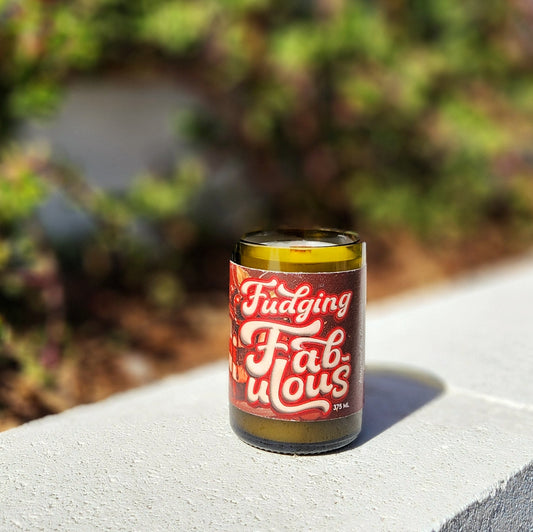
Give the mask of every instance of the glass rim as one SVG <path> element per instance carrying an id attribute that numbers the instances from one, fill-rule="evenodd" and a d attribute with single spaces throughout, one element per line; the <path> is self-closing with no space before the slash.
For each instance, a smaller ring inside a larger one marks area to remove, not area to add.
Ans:
<path id="1" fill-rule="evenodd" d="M 361 244 L 363 243 L 358 233 L 354 231 L 329 228 L 292 228 L 282 227 L 273 229 L 251 231 L 246 233 L 240 238 L 239 243 L 244 245 L 276 248 L 277 247 L 281 248 L 286 246 L 276 246 L 276 240 L 283 242 L 295 240 L 299 239 L 326 243 L 328 248 L 333 247 L 346 247 Z M 262 236 L 268 238 L 271 234 L 273 239 L 263 242 L 253 240 L 253 237 L 258 237 Z M 328 236 L 331 239 L 340 237 L 344 237 L 349 241 L 343 242 L 335 242 L 332 240 L 327 240 Z M 304 245 L 293 245 L 294 248 L 308 247 Z"/>

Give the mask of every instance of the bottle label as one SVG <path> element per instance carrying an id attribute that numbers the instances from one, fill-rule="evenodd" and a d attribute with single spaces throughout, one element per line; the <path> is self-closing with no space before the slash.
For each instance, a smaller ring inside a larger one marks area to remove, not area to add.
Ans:
<path id="1" fill-rule="evenodd" d="M 317 421 L 340 418 L 358 412 L 363 405 L 365 283 L 365 268 L 341 272 L 313 273 L 273 272 L 246 267 L 230 262 L 230 305 L 231 329 L 229 362 L 230 384 L 230 402 L 242 411 L 267 418 L 300 421 Z"/>

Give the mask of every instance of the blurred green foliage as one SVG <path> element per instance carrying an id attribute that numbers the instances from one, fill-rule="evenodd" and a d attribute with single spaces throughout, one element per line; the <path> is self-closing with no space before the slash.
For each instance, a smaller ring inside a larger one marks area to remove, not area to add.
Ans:
<path id="1" fill-rule="evenodd" d="M 0 106 L 2 134 L 7 135 L 18 118 L 50 113 L 68 76 L 117 67 L 135 69 L 141 64 L 163 65 L 167 74 L 194 84 L 209 105 L 193 117 L 198 126 L 189 126 L 205 149 L 244 161 L 243 175 L 267 201 L 259 222 L 355 224 L 374 229 L 405 227 L 425 236 L 454 237 L 493 217 L 504 196 L 510 219 L 521 223 L 531 221 L 520 197 L 531 170 L 531 113 L 533 42 L 527 27 L 533 16 L 524 3 L 495 0 L 480 2 L 397 0 L 364 1 L 326 0 L 283 2 L 279 0 L 177 0 L 9 1 L 0 3 L 2 17 L 0 82 L 4 90 Z M 166 195 L 159 185 L 159 208 L 165 210 Z"/>
<path id="2" fill-rule="evenodd" d="M 307 2 L 254 1 L 246 2 L 153 2 L 140 21 L 138 46 L 147 46 L 177 60 L 176 76 L 193 77 L 211 105 L 187 130 L 211 152 L 244 161 L 243 176 L 267 202 L 261 221 L 264 225 L 279 223 L 353 225 L 372 231 L 406 229 L 424 238 L 456 240 L 480 230 L 484 223 L 508 224 L 513 230 L 526 231 L 530 225 L 533 207 L 523 199 L 531 196 L 532 120 L 530 95 L 533 85 L 533 41 L 526 28 L 533 15 L 523 3 L 492 0 L 482 5 L 474 1 L 321 1 Z"/>
<path id="3" fill-rule="evenodd" d="M 19 219 L 28 217 L 45 196 L 45 185 L 31 166 L 27 158 L 21 157 L 12 150 L 5 152 L 0 162 L 0 174 L 3 178 L 0 182 L 0 223 L 5 224 L 11 224 Z M 0 265 L 3 263 L 0 258 Z"/>
<path id="4" fill-rule="evenodd" d="M 45 314 L 57 320 L 62 302 L 51 303 L 46 291 L 60 282 L 62 254 L 35 225 L 34 214 L 51 192 L 58 189 L 92 217 L 97 229 L 80 249 L 79 268 L 100 280 L 112 275 L 117 260 L 126 273 L 120 279 L 155 279 L 146 292 L 159 304 L 175 304 L 183 290 L 171 270 L 180 271 L 184 254 L 198 232 L 187 211 L 213 161 L 239 161 L 243 178 L 265 202 L 253 224 L 326 225 L 356 227 L 367 233 L 409 231 L 424 239 L 454 242 L 496 224 L 509 234 L 531 237 L 533 210 L 533 11 L 527 2 L 500 0 L 293 0 L 0 0 L 0 269 L 2 298 L 12 297 L 18 287 L 40 286 Z M 204 161 L 180 161 L 171 176 L 140 176 L 131 189 L 120 196 L 94 189 L 46 155 L 28 153 L 12 144 L 12 135 L 21 120 L 52 114 L 69 79 L 115 71 L 133 72 L 150 69 L 190 85 L 206 104 L 179 119 L 180 132 L 196 145 Z M 148 242 L 139 237 L 139 223 L 151 233 Z M 27 272 L 40 272 L 40 281 L 28 281 Z"/>

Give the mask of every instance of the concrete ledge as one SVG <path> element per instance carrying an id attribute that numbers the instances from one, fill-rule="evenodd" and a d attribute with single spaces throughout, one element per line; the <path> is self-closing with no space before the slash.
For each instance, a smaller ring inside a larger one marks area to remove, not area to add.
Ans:
<path id="1" fill-rule="evenodd" d="M 319 456 L 298 457 L 267 453 L 248 446 L 233 436 L 227 421 L 227 377 L 225 364 L 216 364 L 89 406 L 80 407 L 0 434 L 0 530 L 316 530 L 531 530 L 533 526 L 533 371 L 533 258 L 424 293 L 414 294 L 369 309 L 367 351 L 368 368 L 364 429 L 356 444 L 340 452 Z"/>

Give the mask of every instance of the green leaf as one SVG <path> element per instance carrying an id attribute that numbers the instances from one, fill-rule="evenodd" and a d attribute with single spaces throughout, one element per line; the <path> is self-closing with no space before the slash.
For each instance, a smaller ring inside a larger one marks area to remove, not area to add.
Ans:
<path id="1" fill-rule="evenodd" d="M 151 11 L 141 24 L 141 34 L 144 40 L 158 44 L 170 52 L 183 52 L 193 45 L 199 43 L 205 36 L 218 10 L 215 2 L 202 1 L 204 2 L 171 2 L 162 4 Z"/>
<path id="2" fill-rule="evenodd" d="M 5 153 L 3 157 L 0 161 L 0 224 L 14 224 L 30 216 L 42 202 L 47 194 L 47 188 L 44 183 L 42 178 L 34 172 L 30 165 L 28 160 L 22 155 L 13 151 L 12 153 Z"/>

